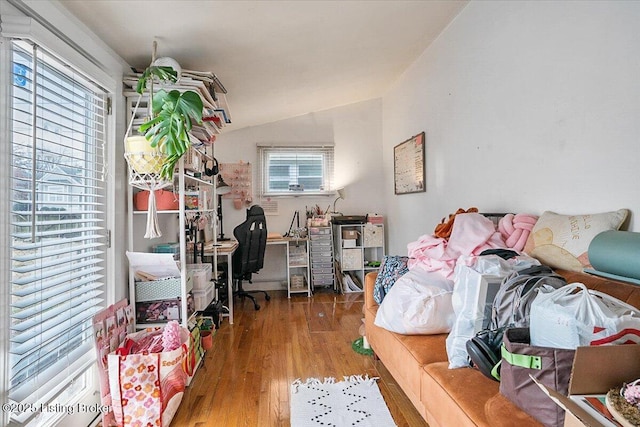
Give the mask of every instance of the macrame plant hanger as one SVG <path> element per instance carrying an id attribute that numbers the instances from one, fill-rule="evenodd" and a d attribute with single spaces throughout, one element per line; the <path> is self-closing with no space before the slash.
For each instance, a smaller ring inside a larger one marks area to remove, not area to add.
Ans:
<path id="1" fill-rule="evenodd" d="M 125 158 L 129 165 L 129 185 L 142 190 L 148 190 L 149 193 L 146 232 L 144 237 L 149 239 L 161 237 L 162 233 L 159 227 L 157 213 L 155 191 L 171 186 L 174 183 L 161 177 L 160 172 L 166 155 L 161 152 L 158 147 L 154 148 L 149 147 L 150 151 L 130 150 L 128 141 L 145 137 L 131 135 L 134 120 L 143 95 L 141 93 L 138 98 L 127 129 L 124 140 L 125 146 Z M 152 104 L 154 91 L 153 84 L 153 78 L 150 78 L 149 84 L 148 117 L 153 117 Z M 154 41 L 151 65 L 156 61 L 157 43 L 158 42 Z"/>

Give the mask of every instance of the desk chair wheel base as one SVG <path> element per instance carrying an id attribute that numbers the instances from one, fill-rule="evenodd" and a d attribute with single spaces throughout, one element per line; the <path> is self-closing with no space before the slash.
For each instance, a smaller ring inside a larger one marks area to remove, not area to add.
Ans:
<path id="1" fill-rule="evenodd" d="M 257 311 L 260 309 L 260 305 L 258 304 L 256 298 L 250 293 L 264 293 L 266 301 L 270 301 L 271 298 L 269 294 L 265 291 L 246 291 L 242 289 L 241 288 L 241 282 L 238 283 L 240 289 L 234 293 L 234 297 L 240 297 L 241 299 L 248 298 L 253 302 L 255 310 Z"/>
<path id="2" fill-rule="evenodd" d="M 240 297 L 243 301 L 246 298 L 250 299 L 253 302 L 254 308 L 257 312 L 260 308 L 260 306 L 257 302 L 254 296 L 250 295 L 248 292 L 242 291 L 238 291 L 234 296 Z"/>

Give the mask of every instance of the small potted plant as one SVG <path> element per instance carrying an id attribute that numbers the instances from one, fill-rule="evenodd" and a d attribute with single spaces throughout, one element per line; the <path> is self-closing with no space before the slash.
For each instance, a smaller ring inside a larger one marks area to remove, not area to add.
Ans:
<path id="1" fill-rule="evenodd" d="M 173 90 L 167 91 L 161 89 L 152 95 L 151 102 L 150 117 L 138 128 L 148 143 L 148 147 L 140 147 L 147 144 L 139 137 L 129 137 L 127 143 L 128 152 L 155 153 L 162 158 L 159 170 L 149 161 L 153 155 L 148 156 L 142 155 L 136 157 L 130 165 L 140 173 L 159 172 L 160 178 L 171 181 L 173 177 L 176 163 L 187 151 L 191 143 L 189 133 L 192 128 L 192 119 L 198 124 L 202 123 L 203 103 L 199 93 L 189 90 L 185 91 Z M 142 74 L 137 83 L 136 91 L 141 95 L 148 89 L 151 94 L 154 79 L 163 82 L 175 83 L 178 79 L 178 71 L 170 66 L 163 66 L 152 63 Z"/>

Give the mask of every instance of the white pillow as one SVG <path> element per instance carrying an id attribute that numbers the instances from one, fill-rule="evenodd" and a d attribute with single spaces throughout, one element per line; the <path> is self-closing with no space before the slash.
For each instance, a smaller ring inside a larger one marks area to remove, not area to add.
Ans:
<path id="1" fill-rule="evenodd" d="M 396 333 L 408 335 L 420 335 L 446 333 L 450 331 L 455 318 L 451 300 L 453 288 L 453 281 L 447 279 L 437 272 L 426 272 L 418 268 L 400 277 L 386 295 L 379 308 L 374 323 L 375 325 Z"/>
<path id="2" fill-rule="evenodd" d="M 604 231 L 618 230 L 626 219 L 629 213 L 628 209 L 620 209 L 616 211 L 592 214 L 574 215 L 563 215 L 548 211 L 544 212 L 537 221 L 525 245 L 524 252 L 538 259 L 542 263 L 554 268 L 580 272 L 585 268 L 592 268 L 588 256 L 588 247 L 595 236 Z"/>

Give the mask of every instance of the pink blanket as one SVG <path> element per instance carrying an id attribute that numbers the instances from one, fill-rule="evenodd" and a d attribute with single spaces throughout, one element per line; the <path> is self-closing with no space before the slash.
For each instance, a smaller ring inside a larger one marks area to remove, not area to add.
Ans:
<path id="1" fill-rule="evenodd" d="M 417 241 L 409 243 L 407 247 L 409 259 L 408 266 L 410 270 L 417 268 L 432 272 L 437 271 L 448 279 L 452 279 L 457 259 L 461 256 L 479 255 L 483 250 L 497 248 L 505 248 L 505 243 L 492 221 L 477 213 L 465 213 L 456 215 L 451 235 L 448 240 L 429 235 L 423 235 Z"/>

